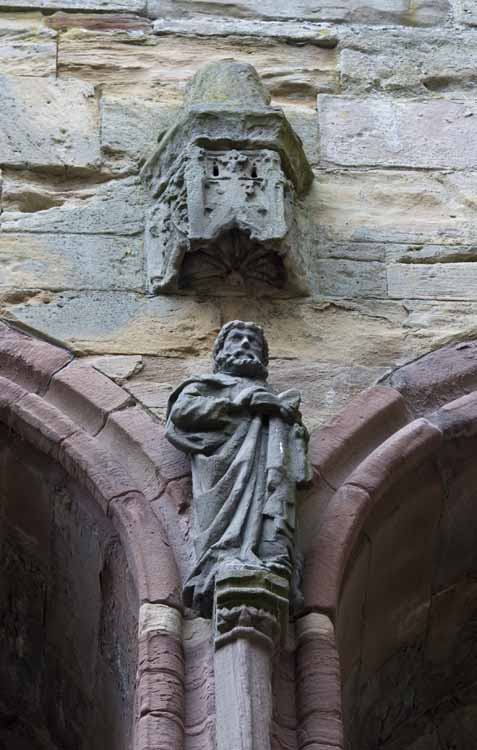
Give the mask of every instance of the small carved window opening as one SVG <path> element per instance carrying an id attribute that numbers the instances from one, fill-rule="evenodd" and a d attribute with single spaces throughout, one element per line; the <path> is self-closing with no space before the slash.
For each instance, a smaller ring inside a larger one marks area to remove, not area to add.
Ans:
<path id="1" fill-rule="evenodd" d="M 213 166 L 212 173 L 214 177 L 218 177 L 219 175 L 219 167 L 217 163 L 214 163 Z"/>
<path id="2" fill-rule="evenodd" d="M 256 164 L 254 164 L 252 165 L 251 174 L 251 178 L 253 179 L 257 179 L 258 177 L 257 169 Z"/>

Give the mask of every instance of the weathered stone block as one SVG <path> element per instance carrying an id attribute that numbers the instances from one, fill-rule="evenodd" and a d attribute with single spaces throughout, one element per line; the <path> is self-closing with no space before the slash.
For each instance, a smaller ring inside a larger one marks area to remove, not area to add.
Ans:
<path id="1" fill-rule="evenodd" d="M 331 417 L 345 407 L 351 398 L 378 379 L 384 372 L 384 368 L 376 367 L 357 367 L 340 365 L 325 361 L 290 362 L 285 360 L 273 359 L 270 365 L 270 381 L 278 392 L 286 389 L 290 382 L 299 382 L 303 398 L 301 411 L 308 429 L 312 429 L 327 422 Z"/>
<path id="2" fill-rule="evenodd" d="M 80 362 L 73 362 L 53 376 L 47 392 L 45 396 L 46 400 L 58 408 L 60 412 L 66 414 L 83 429 L 95 435 L 103 427 L 107 417 L 110 413 L 117 409 L 124 408 L 131 399 L 125 391 L 92 367 L 83 366 Z"/>
<path id="3" fill-rule="evenodd" d="M 139 645 L 138 681 L 136 691 L 136 698 L 139 704 L 139 711 L 141 715 L 147 714 L 152 712 L 157 715 L 161 713 L 172 714 L 179 724 L 183 719 L 184 663 L 181 644 L 177 637 L 160 631 L 158 632 L 151 631 L 141 638 Z M 173 611 L 180 617 L 178 610 Z"/>
<path id="4" fill-rule="evenodd" d="M 460 341 L 451 344 L 416 360 L 393 372 L 382 381 L 386 386 L 391 386 L 400 392 L 416 416 L 425 416 L 435 412 L 449 402 L 453 404 L 458 399 L 457 407 L 461 406 L 463 394 L 474 394 L 477 389 L 477 341 Z M 438 414 L 433 421 L 438 425 L 441 421 L 447 434 L 449 429 L 460 423 L 460 408 L 456 419 L 454 410 L 445 409 Z M 465 414 L 468 419 L 473 412 L 466 403 Z"/>
<path id="5" fill-rule="evenodd" d="M 474 246 L 468 245 L 448 245 L 426 244 L 405 244 L 401 245 L 387 244 L 385 247 L 385 260 L 388 265 L 395 263 L 404 264 L 420 264 L 457 263 L 462 262 L 468 263 L 477 261 L 477 250 Z"/>
<path id="6" fill-rule="evenodd" d="M 110 507 L 110 513 L 113 524 L 118 531 L 127 552 L 129 565 L 134 573 L 138 588 L 138 595 L 140 602 L 161 603 L 173 606 L 178 609 L 182 608 L 177 568 L 164 530 L 144 496 L 136 492 L 132 492 L 112 500 Z"/>
<path id="7" fill-rule="evenodd" d="M 334 259 L 323 259 L 316 262 L 318 277 L 318 286 L 320 293 L 326 296 L 347 298 L 356 297 L 385 297 L 387 293 L 386 270 L 384 263 Z"/>
<path id="8" fill-rule="evenodd" d="M 162 712 L 157 714 L 146 714 L 139 719 L 137 723 L 137 737 L 136 741 L 138 750 L 169 750 L 182 744 L 184 730 L 181 722 L 178 722 L 175 717 L 167 713 Z"/>
<path id="9" fill-rule="evenodd" d="M 143 239 L 128 237 L 107 237 L 103 235 L 91 236 L 86 235 L 9 233 L 0 232 L 0 262 L 2 270 L 0 281 L 0 287 L 47 289 L 140 290 L 144 287 L 143 266 Z"/>
<path id="10" fill-rule="evenodd" d="M 129 235 L 141 233 L 144 223 L 144 201 L 143 190 L 136 177 L 96 184 L 83 188 L 76 185 L 58 194 L 49 185 L 30 183 L 28 175 L 24 178 L 6 180 L 4 186 L 4 207 L 10 201 L 17 210 L 4 210 L 1 227 L 3 232 L 25 232 L 59 234 L 98 234 Z M 37 210 L 35 204 L 28 208 L 32 190 L 37 191 L 36 201 L 44 201 L 48 208 Z"/>
<path id="11" fill-rule="evenodd" d="M 405 329 L 419 339 L 421 353 L 426 353 L 430 350 L 449 343 L 474 338 L 477 325 L 477 304 L 471 301 L 441 300 L 438 305 L 433 301 L 427 300 L 411 300 L 406 300 L 406 307 L 407 315 L 404 322 Z M 410 361 L 413 357 L 407 356 L 406 361 Z"/>
<path id="12" fill-rule="evenodd" d="M 221 302 L 223 320 L 240 319 L 253 319 L 266 328 L 268 342 L 276 358 L 302 358 L 314 361 L 318 351 L 324 362 L 357 366 L 388 367 L 396 361 L 407 361 L 416 355 L 416 345 L 421 352 L 422 342 L 407 335 L 404 343 L 403 321 L 407 321 L 407 315 L 400 302 L 373 300 L 325 300 L 301 303 L 257 301 L 239 298 Z"/>
<path id="13" fill-rule="evenodd" d="M 320 242 L 317 248 L 318 259 L 346 260 L 355 261 L 373 261 L 382 262 L 387 259 L 387 251 L 391 247 L 389 243 L 383 243 L 347 242 L 343 243 L 335 242 Z M 400 250 L 407 248 L 407 245 L 395 245 L 391 246 Z"/>
<path id="14" fill-rule="evenodd" d="M 231 17 L 236 16 L 248 18 L 275 19 L 294 19 L 316 21 L 344 21 L 358 23 L 388 23 L 416 25 L 432 25 L 445 21 L 448 11 L 448 0 L 376 0 L 371 3 L 365 3 L 361 0 L 326 0 L 318 5 L 312 0 L 296 0 L 291 4 L 286 0 L 223 0 L 219 3 L 208 0 L 184 0 L 178 4 L 172 0 L 149 0 L 149 13 L 153 16 L 181 16 L 185 14 L 201 13 Z"/>
<path id="15" fill-rule="evenodd" d="M 110 502 L 114 498 L 121 497 L 129 493 L 134 493 L 137 489 L 124 468 L 109 452 L 103 450 L 96 439 L 82 431 L 77 431 L 59 445 L 60 461 L 68 473 L 84 485 L 106 513 Z"/>
<path id="16" fill-rule="evenodd" d="M 4 377 L 9 378 L 15 383 L 37 393 L 44 392 L 53 374 L 66 365 L 71 360 L 71 354 L 64 349 L 53 346 L 39 339 L 25 334 L 8 326 L 0 324 L 0 374 Z"/>
<path id="17" fill-rule="evenodd" d="M 339 488 L 345 481 L 348 475 L 373 451 L 390 436 L 410 421 L 410 415 L 407 410 L 406 403 L 397 390 L 388 386 L 377 385 L 363 391 L 347 403 L 346 408 L 339 413 L 328 426 L 311 434 L 310 447 L 310 458 L 319 475 L 334 489 Z"/>
<path id="18" fill-rule="evenodd" d="M 102 151 L 109 168 L 115 170 L 138 168 L 139 164 L 152 150 L 156 146 L 159 135 L 171 126 L 176 116 L 177 111 L 176 107 L 169 107 L 157 102 L 143 101 L 131 97 L 117 99 L 106 96 L 102 98 L 101 111 L 101 145 Z"/>
<path id="19" fill-rule="evenodd" d="M 141 489 L 149 501 L 156 499 L 169 481 L 187 476 L 190 471 L 189 459 L 166 440 L 163 427 L 156 422 L 140 408 L 129 408 L 116 413 L 111 416 L 101 436 L 101 441 L 111 449 L 119 458 L 141 485 Z"/>
<path id="20" fill-rule="evenodd" d="M 57 447 L 61 441 L 71 436 L 78 428 L 71 420 L 46 401 L 35 394 L 28 394 L 18 403 L 13 406 L 9 421 L 9 425 L 30 444 L 39 448 L 42 452 L 55 455 Z"/>
<path id="21" fill-rule="evenodd" d="M 207 351 L 220 325 L 219 310 L 210 302 L 204 303 L 178 297 L 148 299 L 132 293 L 114 292 L 64 292 L 43 300 L 36 300 L 8 308 L 10 316 L 67 343 L 74 349 L 86 353 L 129 353 L 134 352 L 155 355 L 171 355 L 197 354 Z"/>
<path id="22" fill-rule="evenodd" d="M 381 98 L 358 99 L 323 95 L 319 95 L 318 100 L 321 157 L 324 162 L 353 166 L 364 166 L 373 165 L 399 167 L 472 169 L 477 167 L 477 106 L 475 102 L 444 99 L 416 101 Z"/>
<path id="23" fill-rule="evenodd" d="M 43 18 L 40 13 L 2 13 L 0 17 L 0 73 L 21 76 L 55 76 L 56 72 L 57 33 L 53 30 L 44 25 Z"/>
<path id="24" fill-rule="evenodd" d="M 477 26 L 477 8 L 473 0 L 453 0 L 454 10 L 456 20 L 460 23 L 472 26 Z"/>
<path id="25" fill-rule="evenodd" d="M 45 22 L 50 28 L 63 31 L 72 28 L 87 28 L 99 30 L 123 30 L 150 31 L 152 27 L 152 23 L 148 19 L 133 13 L 119 12 L 106 12 L 98 13 L 92 12 L 88 13 L 59 11 L 45 17 Z"/>
<path id="26" fill-rule="evenodd" d="M 396 298 L 447 299 L 477 300 L 477 266 L 475 262 L 467 263 L 461 262 L 459 263 L 440 263 L 426 264 L 422 263 L 398 264 L 391 264 L 387 271 L 388 276 L 389 296 Z"/>
<path id="27" fill-rule="evenodd" d="M 318 165 L 319 159 L 318 114 L 309 107 L 297 104 L 283 104 L 283 110 L 287 119 L 296 133 L 302 141 L 304 153 L 311 165 Z"/>
<path id="28" fill-rule="evenodd" d="M 385 34 L 368 28 L 365 35 L 360 30 L 342 31 L 340 62 L 341 80 L 345 92 L 359 93 L 369 91 L 397 92 L 425 95 L 442 92 L 473 97 L 475 89 L 475 69 L 477 62 L 477 43 L 474 34 L 463 31 L 457 31 L 451 35 L 444 31 L 410 30 Z"/>
<path id="29" fill-rule="evenodd" d="M 397 481 L 401 477 L 406 476 L 413 468 L 418 467 L 430 456 L 436 452 L 442 441 L 442 431 L 423 417 L 406 425 L 390 437 L 387 441 L 376 448 L 349 476 L 346 481 L 351 485 L 359 486 L 368 492 L 375 505 Z M 374 526 L 379 522 L 373 517 Z"/>
<path id="30" fill-rule="evenodd" d="M 124 11 L 141 13 L 146 11 L 146 0 L 2 0 L 2 7 L 7 8 L 37 8 L 47 10 L 57 10 L 64 9 L 70 11 L 80 10 L 89 11 Z"/>
<path id="31" fill-rule="evenodd" d="M 475 203 L 477 192 L 477 172 L 471 171 L 466 172 L 425 174 L 420 172 L 383 170 L 379 171 L 354 170 L 349 172 L 331 171 L 318 174 L 312 189 L 316 192 L 308 200 L 313 202 L 313 213 L 318 223 L 317 231 L 323 234 L 329 240 L 372 242 L 425 242 L 449 244 L 476 242 L 477 238 L 477 226 L 475 220 Z"/>
<path id="32" fill-rule="evenodd" d="M 82 358 L 81 363 L 92 367 L 105 375 L 119 385 L 123 385 L 131 378 L 137 375 L 144 368 L 143 357 L 135 355 L 112 355 L 110 356 L 105 356 Z"/>
<path id="33" fill-rule="evenodd" d="M 107 94 L 151 97 L 162 102 L 180 103 L 186 84 L 194 71 L 204 64 L 228 58 L 253 64 L 276 101 L 302 103 L 306 100 L 312 106 L 314 97 L 319 92 L 333 92 L 337 86 L 336 50 L 318 48 L 313 44 L 295 46 L 270 38 L 237 37 L 204 39 L 190 37 L 172 36 L 157 37 L 140 32 L 105 32 L 73 29 L 62 34 L 58 60 L 59 76 L 78 78 L 102 85 Z"/>
<path id="34" fill-rule="evenodd" d="M 163 17 L 156 20 L 153 26 L 154 33 L 158 35 L 167 35 L 176 34 L 201 37 L 220 36 L 241 36 L 265 38 L 271 38 L 288 42 L 308 43 L 323 47 L 336 47 L 338 40 L 336 30 L 332 25 L 303 22 L 295 22 L 286 20 L 278 21 L 257 20 L 253 18 L 230 17 L 222 18 L 211 15 L 195 15 L 191 17 Z"/>
<path id="35" fill-rule="evenodd" d="M 65 168 L 95 170 L 100 164 L 98 104 L 94 88 L 89 84 L 71 80 L 63 81 L 38 78 L 0 76 L 0 163 L 5 166 L 12 166 L 16 168 L 36 168 L 61 170 Z"/>

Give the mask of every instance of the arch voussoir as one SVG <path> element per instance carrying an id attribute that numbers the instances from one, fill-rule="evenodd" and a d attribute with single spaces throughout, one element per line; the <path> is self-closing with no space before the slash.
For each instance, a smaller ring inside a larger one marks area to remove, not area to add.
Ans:
<path id="1" fill-rule="evenodd" d="M 174 556 L 161 523 L 144 494 L 141 480 L 144 463 L 141 444 L 136 435 L 129 435 L 127 423 L 122 427 L 122 452 L 118 459 L 114 453 L 114 446 L 102 434 L 108 418 L 113 412 L 129 406 L 131 396 L 99 373 L 75 362 L 71 364 L 72 354 L 43 341 L 38 341 L 0 322 L 0 421 L 22 439 L 59 463 L 69 475 L 85 487 L 101 509 L 110 519 L 126 555 L 138 601 L 138 618 L 144 607 L 154 607 L 175 613 L 181 619 L 180 581 Z M 139 627 L 138 640 L 140 654 L 138 698 L 142 706 L 155 708 L 155 696 L 163 694 L 161 672 L 157 670 L 158 647 L 169 654 L 171 642 L 181 652 L 182 648 L 176 633 L 163 632 L 152 623 L 145 636 Z M 180 747 L 183 730 L 181 716 L 160 711 L 161 734 L 176 737 L 176 746 Z M 143 732 L 145 725 L 157 712 L 142 713 L 142 707 L 135 720 L 133 745 L 136 750 L 145 750 L 150 747 L 149 736 Z M 184 690 L 183 663 L 180 658 L 176 666 L 177 678 L 164 700 L 182 707 Z M 165 469 L 161 472 L 161 451 L 155 448 L 150 472 L 171 475 L 170 456 L 165 458 Z M 149 445 L 154 443 L 154 423 L 144 414 L 141 422 L 147 421 Z M 144 653 L 142 646 L 145 637 L 155 645 Z M 162 445 L 163 437 L 159 430 L 158 445 Z M 135 460 L 139 467 L 131 473 Z M 128 446 L 134 445 L 134 451 L 128 451 Z M 151 461 L 150 450 L 146 461 Z"/>

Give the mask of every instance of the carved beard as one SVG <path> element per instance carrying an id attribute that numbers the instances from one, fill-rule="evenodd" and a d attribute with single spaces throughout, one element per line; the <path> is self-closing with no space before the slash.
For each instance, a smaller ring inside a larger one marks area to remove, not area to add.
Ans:
<path id="1" fill-rule="evenodd" d="M 237 376 L 265 379 L 267 378 L 268 373 L 266 368 L 259 358 L 251 352 L 246 357 L 235 354 L 225 354 L 219 353 L 215 360 L 215 371 L 218 371 Z"/>

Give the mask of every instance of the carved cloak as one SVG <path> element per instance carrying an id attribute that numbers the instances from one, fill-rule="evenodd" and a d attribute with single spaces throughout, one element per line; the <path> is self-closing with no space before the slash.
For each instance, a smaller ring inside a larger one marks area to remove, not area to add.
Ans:
<path id="1" fill-rule="evenodd" d="M 184 603 L 206 616 L 211 615 L 214 580 L 218 565 L 235 561 L 255 567 L 266 567 L 290 578 L 293 566 L 293 541 L 295 521 L 295 486 L 310 480 L 309 466 L 306 455 L 307 433 L 300 423 L 289 424 L 277 417 L 268 418 L 251 413 L 249 407 L 234 408 L 233 400 L 246 389 L 251 393 L 271 389 L 265 382 L 222 374 L 187 379 L 171 396 L 168 407 L 167 436 L 175 446 L 191 455 L 193 486 L 193 536 L 196 555 L 196 564 L 184 586 Z M 285 404 L 298 404 L 299 394 L 295 391 L 288 391 L 277 396 Z"/>

